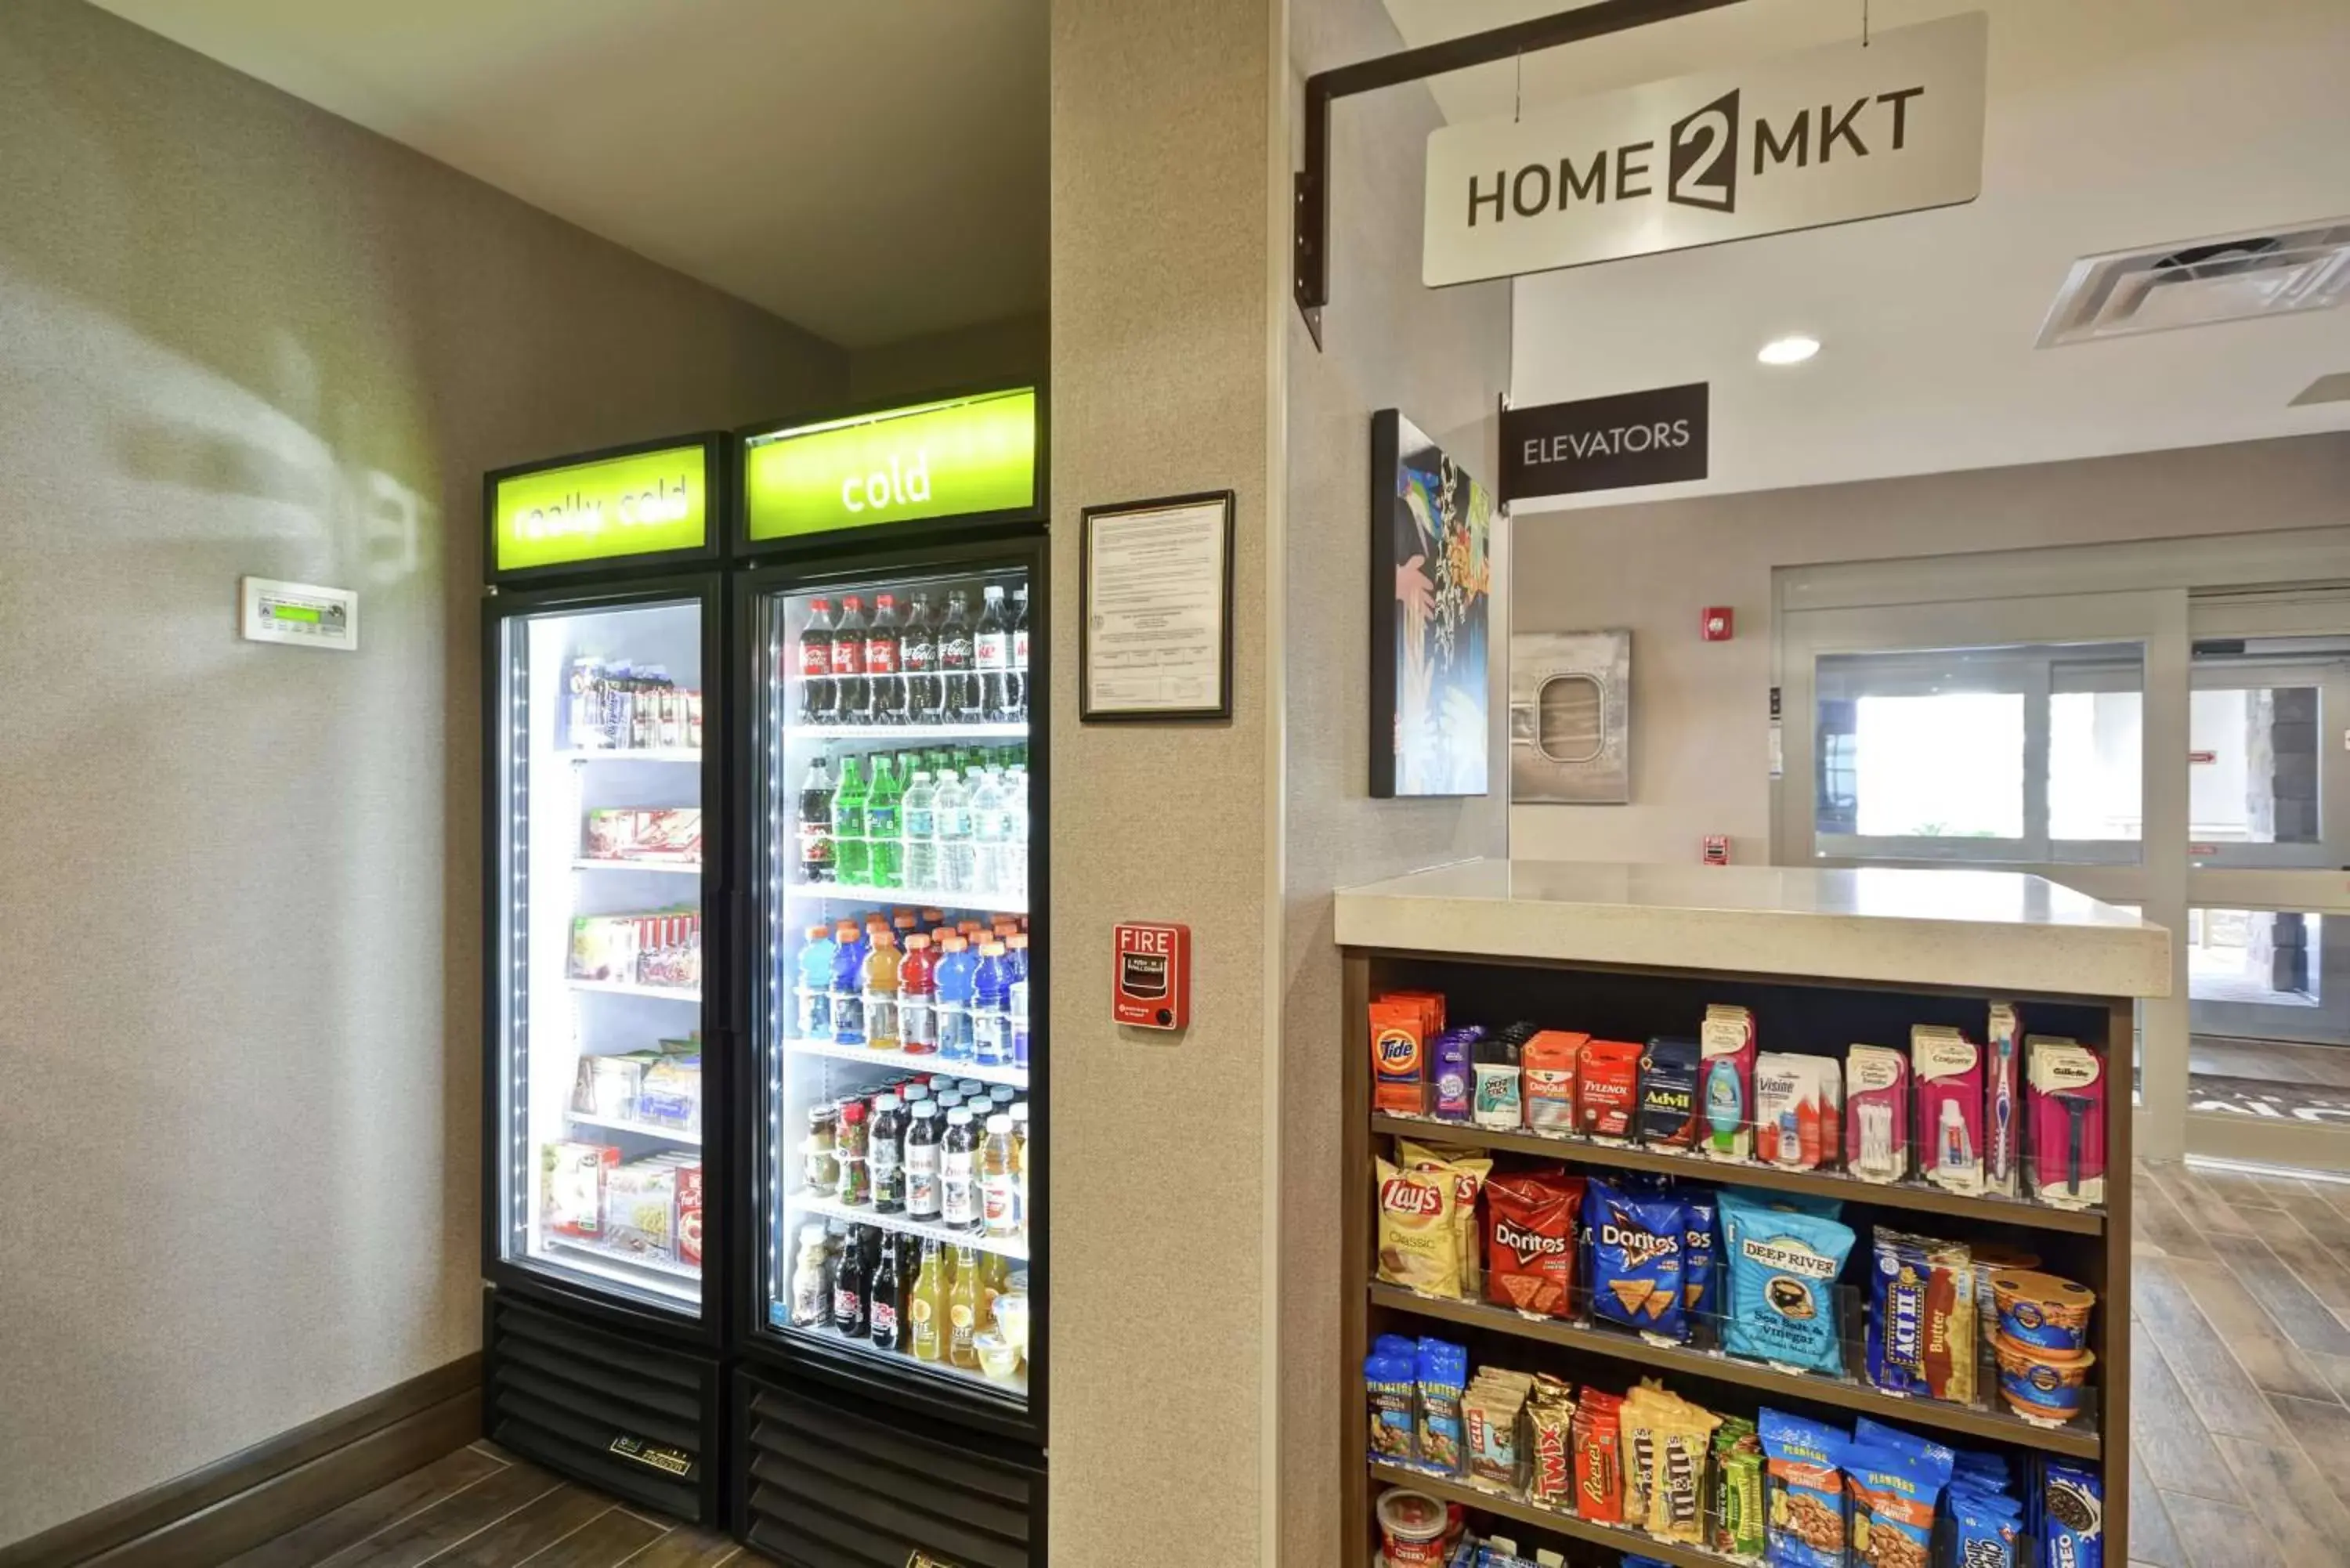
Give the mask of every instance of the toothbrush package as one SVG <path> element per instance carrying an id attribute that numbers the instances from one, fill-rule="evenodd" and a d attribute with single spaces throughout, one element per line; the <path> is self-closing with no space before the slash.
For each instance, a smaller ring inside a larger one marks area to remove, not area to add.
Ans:
<path id="1" fill-rule="evenodd" d="M 2058 1208 L 2091 1208 L 2104 1203 L 2106 1181 L 2106 1123 L 2108 1090 L 2105 1059 L 2100 1052 L 2064 1037 L 2027 1037 L 2026 1168 L 2032 1197 Z"/>
<path id="2" fill-rule="evenodd" d="M 1757 1036 L 1752 1014 L 1744 1007 L 1724 1004 L 1710 1004 L 1699 1032 L 1701 1056 L 1699 1089 L 1702 1110 L 1700 1145 L 1708 1158 L 1728 1163 L 1752 1160 L 1755 1116 L 1754 1090 Z"/>
<path id="3" fill-rule="evenodd" d="M 2012 1198 L 2020 1194 L 2024 1125 L 2022 1075 L 2022 1025 L 2016 1007 L 2009 1002 L 1995 1002 L 1991 1005 L 1984 1053 L 1983 1182 L 1986 1192 Z"/>
<path id="4" fill-rule="evenodd" d="M 1894 1183 L 1908 1175 L 1911 1137 L 1909 1064 L 1898 1050 L 1856 1044 L 1850 1048 L 1845 1066 L 1845 1161 L 1846 1171 L 1859 1179 L 1878 1183 Z"/>
<path id="5" fill-rule="evenodd" d="M 1950 1191 L 1972 1195 L 1983 1191 L 1983 1118 L 1985 1101 L 1981 1048 L 1957 1029 L 1939 1025 L 1917 1025 L 1911 1031 L 1911 1066 L 1916 1087 L 1916 1134 L 1921 1174 Z"/>
<path id="6" fill-rule="evenodd" d="M 1787 1168 L 1816 1169 L 1830 1164 L 1841 1146 L 1840 1107 L 1842 1079 L 1839 1064 L 1832 1058 L 1789 1053 L 1758 1053 L 1755 1069 L 1755 1153 L 1760 1161 Z"/>

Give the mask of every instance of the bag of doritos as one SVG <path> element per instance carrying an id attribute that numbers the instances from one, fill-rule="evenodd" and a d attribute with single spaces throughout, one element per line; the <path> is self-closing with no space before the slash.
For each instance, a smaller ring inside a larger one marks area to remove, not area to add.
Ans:
<path id="1" fill-rule="evenodd" d="M 1623 1191 L 1611 1182 L 1592 1179 L 1586 1188 L 1584 1208 L 1591 1242 L 1591 1298 L 1595 1317 L 1678 1342 L 1688 1339 L 1682 1264 L 1688 1243 L 1687 1207 L 1678 1199 L 1667 1196 L 1639 1197 Z"/>
<path id="2" fill-rule="evenodd" d="M 1721 1312 L 1717 1284 L 1719 1256 L 1717 1239 L 1719 1228 L 1718 1195 L 1711 1189 L 1694 1190 L 1681 1198 L 1687 1212 L 1687 1245 L 1683 1266 L 1683 1295 L 1688 1312 L 1695 1318 L 1710 1318 Z"/>
<path id="3" fill-rule="evenodd" d="M 1729 1286 L 1721 1347 L 1730 1354 L 1838 1376 L 1845 1368 L 1834 1286 L 1856 1240 L 1852 1230 L 1839 1221 L 1767 1207 L 1725 1190 L 1719 1200 Z"/>

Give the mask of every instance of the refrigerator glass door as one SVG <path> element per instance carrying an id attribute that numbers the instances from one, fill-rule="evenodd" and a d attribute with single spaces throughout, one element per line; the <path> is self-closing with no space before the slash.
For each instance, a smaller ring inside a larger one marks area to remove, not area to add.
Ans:
<path id="1" fill-rule="evenodd" d="M 702 600 L 695 598 L 518 615 L 501 621 L 500 674 L 506 716 L 499 764 L 504 810 L 494 824 L 503 857 L 502 1070 L 504 1261 L 583 1289 L 697 1319 L 702 1314 L 702 1144 L 722 1131 L 704 1113 L 702 988 L 705 865 L 702 850 Z"/>
<path id="2" fill-rule="evenodd" d="M 889 1366 L 893 1375 L 1024 1412 L 1027 1396 L 1029 1079 L 1026 571 L 1007 567 L 889 575 L 762 596 L 752 620 L 764 670 L 754 782 L 762 928 L 758 1006 L 764 1323 L 790 1342 Z"/>

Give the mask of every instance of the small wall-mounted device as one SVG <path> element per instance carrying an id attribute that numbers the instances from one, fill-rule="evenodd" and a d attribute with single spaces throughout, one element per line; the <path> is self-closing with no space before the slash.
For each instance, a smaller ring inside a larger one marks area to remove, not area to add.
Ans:
<path id="1" fill-rule="evenodd" d="M 1731 607 L 1709 607 L 1703 611 L 1701 622 L 1701 639 L 1708 642 L 1731 640 L 1734 629 L 1734 612 Z"/>
<path id="2" fill-rule="evenodd" d="M 245 639 L 342 651 L 355 651 L 358 647 L 358 597 L 355 591 L 249 576 L 240 578 L 241 634 Z"/>

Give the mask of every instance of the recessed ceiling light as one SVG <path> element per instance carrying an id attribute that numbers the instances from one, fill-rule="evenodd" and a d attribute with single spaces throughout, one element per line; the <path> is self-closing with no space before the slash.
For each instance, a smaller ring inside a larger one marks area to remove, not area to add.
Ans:
<path id="1" fill-rule="evenodd" d="M 1816 338 L 1801 335 L 1790 335 L 1767 343 L 1758 351 L 1757 359 L 1764 365 L 1778 367 L 1794 365 L 1809 360 L 1820 351 L 1821 344 Z"/>

